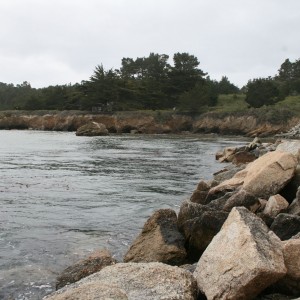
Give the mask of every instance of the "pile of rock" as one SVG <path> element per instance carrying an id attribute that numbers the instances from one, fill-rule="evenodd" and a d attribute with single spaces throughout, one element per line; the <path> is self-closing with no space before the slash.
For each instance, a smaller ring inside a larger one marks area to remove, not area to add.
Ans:
<path id="1" fill-rule="evenodd" d="M 278 134 L 276 136 L 281 138 L 292 139 L 300 139 L 300 123 L 290 129 L 289 131 L 284 133 Z"/>
<path id="2" fill-rule="evenodd" d="M 162 209 L 157 211 L 148 219 L 140 233 L 124 257 L 124 263 L 116 263 L 112 260 L 110 265 L 75 283 L 66 286 L 44 299 L 50 300 L 67 299 L 294 299 L 300 296 L 300 191 L 299 187 L 300 183 L 299 157 L 300 141 L 282 143 L 269 152 L 260 156 L 251 163 L 227 167 L 222 172 L 218 172 L 211 181 L 200 181 L 191 197 L 183 202 L 178 215 L 171 209 Z M 250 146 L 248 151 L 254 151 Z"/>

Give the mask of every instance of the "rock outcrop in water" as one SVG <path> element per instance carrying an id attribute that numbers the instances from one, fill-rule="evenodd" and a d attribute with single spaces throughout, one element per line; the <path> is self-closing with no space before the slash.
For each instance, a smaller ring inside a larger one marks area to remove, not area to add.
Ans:
<path id="1" fill-rule="evenodd" d="M 163 263 L 152 262 L 128 263 L 118 263 L 64 288 L 49 296 L 48 300 L 77 299 L 107 299 L 108 295 L 112 299 L 250 299 L 293 299 L 300 296 L 300 275 L 299 271 L 300 259 L 300 207 L 299 148 L 294 140 L 267 147 L 257 153 L 258 158 L 250 163 L 237 166 L 228 166 L 221 172 L 216 173 L 213 181 L 200 181 L 190 199 L 186 199 L 181 205 L 177 221 L 178 230 L 183 234 L 187 260 L 191 263 L 196 263 L 196 271 L 192 274 L 194 267 L 189 268 L 191 272 Z M 165 254 L 159 253 L 159 249 L 171 250 L 174 243 L 173 235 L 178 233 L 174 224 L 177 216 L 170 210 L 162 210 L 155 213 L 146 223 L 141 234 L 128 252 L 131 261 L 139 261 L 160 260 Z M 247 151 L 253 151 L 252 146 Z M 178 259 L 177 264 L 182 262 Z"/>

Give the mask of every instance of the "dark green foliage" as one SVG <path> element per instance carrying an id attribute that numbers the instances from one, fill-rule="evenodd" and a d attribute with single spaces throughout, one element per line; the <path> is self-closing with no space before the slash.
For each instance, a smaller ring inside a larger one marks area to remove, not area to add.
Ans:
<path id="1" fill-rule="evenodd" d="M 253 107 L 257 108 L 266 105 L 270 105 L 274 104 L 280 100 L 279 95 L 279 90 L 276 85 L 273 79 L 269 78 L 265 79 L 266 78 L 260 78 L 258 79 L 250 80 L 247 85 L 246 99 L 244 100 L 252 107 Z"/>
<path id="2" fill-rule="evenodd" d="M 192 112 L 203 112 L 205 107 L 209 106 L 213 106 L 216 104 L 218 95 L 216 90 L 216 86 L 213 81 L 208 80 L 202 80 L 197 82 L 195 86 L 190 90 L 183 93 L 180 97 L 179 108 L 181 111 Z"/>
<path id="3" fill-rule="evenodd" d="M 238 93 L 239 92 L 239 88 L 229 81 L 229 80 L 226 76 L 222 76 L 221 80 L 217 84 L 217 88 L 218 94 L 223 94 L 225 95 Z"/>

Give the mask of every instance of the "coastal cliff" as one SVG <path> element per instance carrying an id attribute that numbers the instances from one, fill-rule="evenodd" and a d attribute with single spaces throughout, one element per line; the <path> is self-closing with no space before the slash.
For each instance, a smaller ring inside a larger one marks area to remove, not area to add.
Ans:
<path id="1" fill-rule="evenodd" d="M 26 129 L 56 131 L 76 131 L 79 127 L 84 125 L 91 121 L 104 124 L 109 133 L 139 133 L 150 134 L 190 132 L 193 133 L 205 133 L 234 134 L 252 136 L 269 136 L 287 131 L 300 122 L 299 118 L 292 118 L 280 123 L 273 124 L 269 121 L 265 121 L 249 115 L 239 116 L 230 115 L 222 116 L 206 114 L 202 115 L 188 115 L 170 112 L 162 112 L 158 111 L 148 112 L 120 112 L 112 114 L 92 114 L 87 112 L 73 111 L 8 111 L 0 113 L 0 129 Z"/>

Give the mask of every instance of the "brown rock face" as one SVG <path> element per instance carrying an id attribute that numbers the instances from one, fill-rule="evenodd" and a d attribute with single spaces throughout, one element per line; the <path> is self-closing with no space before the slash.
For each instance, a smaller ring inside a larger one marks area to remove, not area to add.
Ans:
<path id="1" fill-rule="evenodd" d="M 101 250 L 94 253 L 86 259 L 79 262 L 67 268 L 62 272 L 57 279 L 56 284 L 56 289 L 59 289 L 68 284 L 76 282 L 83 278 L 101 270 L 101 269 L 105 267 L 116 263 L 116 260 L 112 258 L 110 253 L 106 250 Z"/>
<path id="2" fill-rule="evenodd" d="M 277 194 L 270 197 L 267 202 L 264 210 L 263 213 L 270 216 L 270 217 L 274 218 L 280 213 L 285 211 L 289 205 L 285 198 L 278 194 Z"/>
<path id="3" fill-rule="evenodd" d="M 161 262 L 172 265 L 178 265 L 183 264 L 186 258 L 186 251 L 184 247 L 184 238 L 177 228 L 177 217 L 175 212 L 170 209 L 162 209 L 155 212 L 146 222 L 140 234 L 136 239 L 124 257 L 124 262 Z"/>
<path id="4" fill-rule="evenodd" d="M 244 207 L 238 207 L 232 209 L 220 232 L 216 235 L 199 260 L 194 276 L 201 291 L 204 292 L 208 300 L 215 299 L 252 299 L 267 287 L 275 282 L 286 274 L 281 242 L 276 235 L 268 231 L 268 227 L 256 216 Z"/>
<path id="5" fill-rule="evenodd" d="M 226 180 L 210 190 L 208 196 L 210 197 L 225 188 L 231 187 L 234 189 L 240 186 L 245 190 L 257 197 L 268 198 L 272 195 L 276 194 L 290 181 L 294 174 L 297 165 L 297 161 L 293 154 L 277 151 L 273 152 L 270 152 L 262 156 L 253 162 L 248 164 L 245 169 L 237 173 L 230 179 Z"/>

